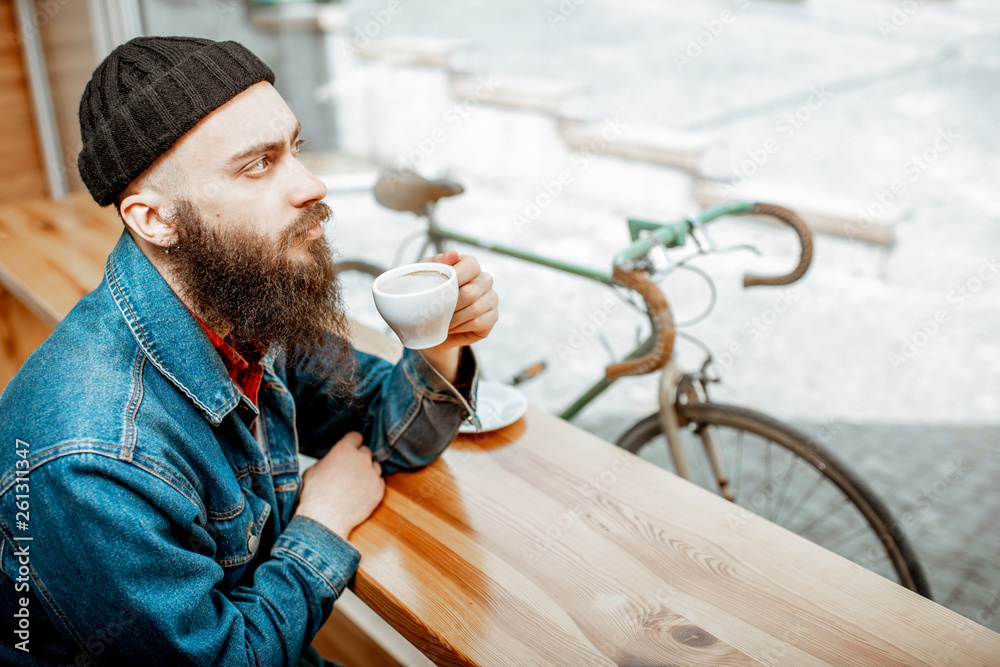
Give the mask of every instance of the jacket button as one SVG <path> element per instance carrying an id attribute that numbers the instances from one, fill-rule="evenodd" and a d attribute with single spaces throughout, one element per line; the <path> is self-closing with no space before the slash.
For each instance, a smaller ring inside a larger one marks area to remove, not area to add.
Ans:
<path id="1" fill-rule="evenodd" d="M 259 546 L 260 541 L 258 536 L 250 534 L 248 540 L 248 549 L 251 554 L 255 553 Z"/>

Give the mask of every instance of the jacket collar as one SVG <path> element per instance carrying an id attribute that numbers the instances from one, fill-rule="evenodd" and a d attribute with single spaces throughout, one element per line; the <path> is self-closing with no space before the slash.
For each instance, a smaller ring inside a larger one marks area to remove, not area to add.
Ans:
<path id="1" fill-rule="evenodd" d="M 192 315 L 137 245 L 127 231 L 123 231 L 106 264 L 105 279 L 113 299 L 137 343 L 151 363 L 198 406 L 213 425 L 218 426 L 225 416 L 239 404 L 242 397 L 229 377 L 224 364 Z"/>

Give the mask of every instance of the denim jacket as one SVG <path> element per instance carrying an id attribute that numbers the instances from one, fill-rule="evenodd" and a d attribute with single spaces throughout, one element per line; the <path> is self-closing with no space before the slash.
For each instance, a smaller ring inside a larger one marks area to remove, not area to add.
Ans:
<path id="1" fill-rule="evenodd" d="M 418 353 L 407 350 L 397 365 L 355 350 L 358 384 L 347 400 L 299 368 L 289 368 L 282 352 L 268 352 L 257 408 L 234 386 L 221 359 L 194 319 L 126 232 L 110 255 L 101 286 L 81 300 L 0 395 L 0 554 L 0 664 L 244 665 L 294 665 L 357 570 L 360 554 L 347 542 L 312 520 L 292 514 L 301 483 L 298 452 L 319 457 L 348 431 L 359 430 L 386 474 L 430 464 L 454 437 L 461 422 L 474 407 Z M 473 354 L 463 348 L 459 374 L 474 399 L 477 375 Z M 247 428 L 256 419 L 257 438 Z"/>

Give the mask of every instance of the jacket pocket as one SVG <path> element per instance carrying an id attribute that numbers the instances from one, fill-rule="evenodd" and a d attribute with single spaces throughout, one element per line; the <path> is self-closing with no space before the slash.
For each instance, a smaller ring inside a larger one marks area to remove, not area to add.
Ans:
<path id="1" fill-rule="evenodd" d="M 273 483 L 276 502 L 280 514 L 279 527 L 282 531 L 288 524 L 292 515 L 301 485 L 301 476 L 299 472 L 298 459 L 289 462 L 275 463 L 273 469 Z"/>
<path id="2" fill-rule="evenodd" d="M 217 543 L 214 558 L 223 568 L 235 568 L 253 560 L 258 553 L 263 529 L 272 510 L 268 503 L 247 491 L 243 490 L 237 504 L 226 510 L 208 512 L 206 529 Z"/>

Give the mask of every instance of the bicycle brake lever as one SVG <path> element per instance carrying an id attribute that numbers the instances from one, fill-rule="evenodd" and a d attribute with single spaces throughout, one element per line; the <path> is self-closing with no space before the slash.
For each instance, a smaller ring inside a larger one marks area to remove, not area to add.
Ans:
<path id="1" fill-rule="evenodd" d="M 695 243 L 698 248 L 700 254 L 708 254 L 716 250 L 715 244 L 705 229 L 703 224 L 692 223 L 691 226 L 690 234 Z"/>
<path id="2" fill-rule="evenodd" d="M 661 277 L 671 272 L 674 267 L 674 263 L 671 259 L 667 247 L 659 236 L 655 234 L 650 234 L 651 244 L 642 261 L 643 265 L 641 268 L 647 273 L 651 275 L 658 275 Z"/>

